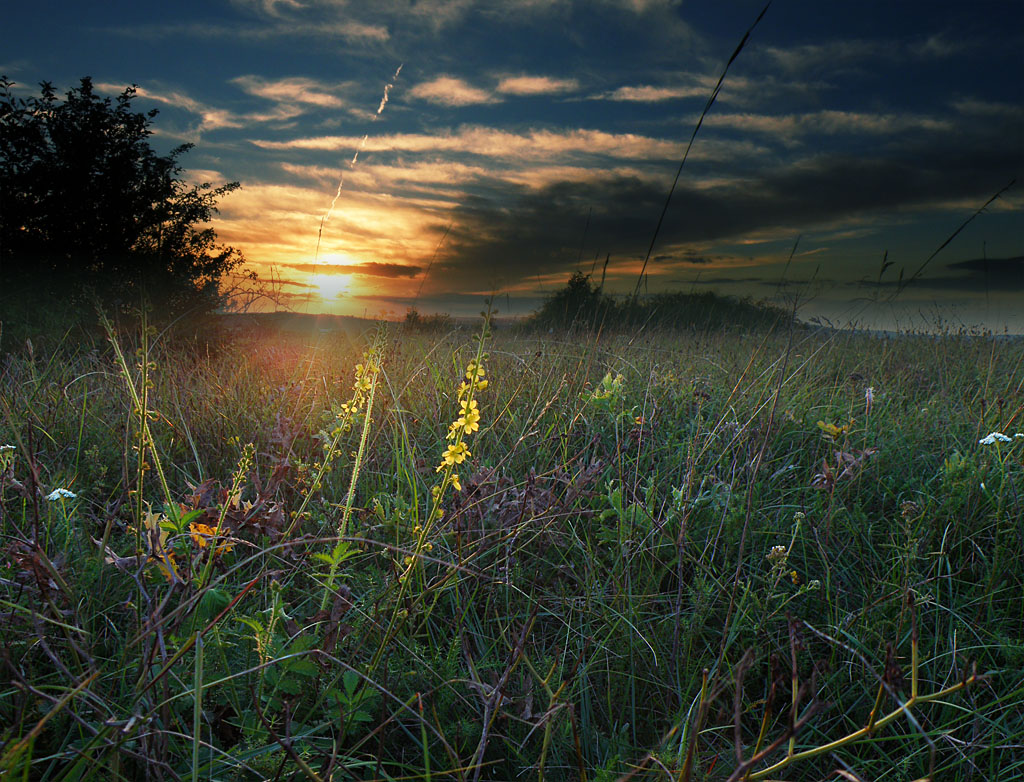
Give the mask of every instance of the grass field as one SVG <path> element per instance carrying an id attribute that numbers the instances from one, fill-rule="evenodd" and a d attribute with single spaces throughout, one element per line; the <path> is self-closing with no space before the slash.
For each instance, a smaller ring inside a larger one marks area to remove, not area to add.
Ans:
<path id="1" fill-rule="evenodd" d="M 207 343 L 175 344 L 146 331 L 79 348 L 10 346 L 2 357 L 0 427 L 0 775 L 15 779 L 382 779 L 973 780 L 1024 779 L 1024 453 L 1024 425 L 1024 342 L 964 336 L 886 338 L 804 329 L 579 333 L 455 330 L 417 335 L 392 326 L 309 335 L 243 331 Z"/>

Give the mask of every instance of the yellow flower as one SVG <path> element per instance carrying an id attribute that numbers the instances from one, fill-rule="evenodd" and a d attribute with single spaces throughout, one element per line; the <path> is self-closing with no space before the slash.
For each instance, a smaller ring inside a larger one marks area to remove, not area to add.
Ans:
<path id="1" fill-rule="evenodd" d="M 460 397 L 464 396 L 474 385 L 477 391 L 483 391 L 488 387 L 489 381 L 485 379 L 478 381 L 472 385 L 464 381 L 458 386 L 458 393 Z"/>
<path id="2" fill-rule="evenodd" d="M 460 417 L 456 422 L 456 428 L 461 427 L 466 434 L 471 434 L 479 429 L 480 414 L 477 408 L 477 401 L 473 400 L 469 402 L 465 401 L 462 402 L 462 412 Z"/>
<path id="3" fill-rule="evenodd" d="M 467 365 L 466 378 L 471 381 L 480 381 L 486 373 L 484 367 L 474 360 Z"/>
<path id="4" fill-rule="evenodd" d="M 448 446 L 442 456 L 443 460 L 437 471 L 444 469 L 445 467 L 463 463 L 471 454 L 465 443 L 460 442 Z"/>
<path id="5" fill-rule="evenodd" d="M 454 487 L 457 491 L 462 491 L 462 487 L 458 473 L 453 473 L 451 477 L 451 482 Z"/>

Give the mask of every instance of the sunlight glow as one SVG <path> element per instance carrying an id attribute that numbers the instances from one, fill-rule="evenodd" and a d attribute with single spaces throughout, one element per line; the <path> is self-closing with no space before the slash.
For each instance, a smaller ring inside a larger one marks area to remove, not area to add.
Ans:
<path id="1" fill-rule="evenodd" d="M 353 275 L 349 274 L 341 274 L 328 273 L 324 274 L 310 274 L 307 282 L 315 287 L 317 293 L 321 299 L 328 302 L 333 300 L 351 295 Z"/>

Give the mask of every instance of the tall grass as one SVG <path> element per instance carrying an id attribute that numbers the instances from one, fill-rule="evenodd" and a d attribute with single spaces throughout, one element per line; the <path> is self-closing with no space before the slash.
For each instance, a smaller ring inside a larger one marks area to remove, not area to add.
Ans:
<path id="1" fill-rule="evenodd" d="M 123 333 L 110 344 L 3 356 L 0 471 L 0 634 L 0 768 L 17 778 L 602 779 L 808 779 L 839 772 L 864 778 L 1012 779 L 1022 773 L 1022 496 L 1022 343 L 979 338 L 880 338 L 782 329 L 743 334 L 696 330 L 671 336 L 527 334 L 335 334 L 311 339 L 265 331 L 190 347 Z M 488 383 L 466 407 L 467 367 L 485 366 Z M 461 463 L 443 458 L 462 436 L 471 452 Z M 465 426 L 465 410 L 476 408 L 479 432 Z M 1011 439 L 979 443 L 995 430 Z M 76 496 L 46 499 L 58 487 Z"/>

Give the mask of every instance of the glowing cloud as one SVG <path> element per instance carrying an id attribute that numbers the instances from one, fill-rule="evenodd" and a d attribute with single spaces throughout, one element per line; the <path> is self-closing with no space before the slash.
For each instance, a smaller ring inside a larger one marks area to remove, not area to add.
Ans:
<path id="1" fill-rule="evenodd" d="M 230 83 L 235 84 L 248 94 L 268 99 L 279 103 L 306 104 L 326 108 L 341 108 L 345 103 L 333 93 L 337 86 L 302 77 L 295 77 L 272 80 L 252 75 L 246 75 L 231 79 Z"/>
<path id="2" fill-rule="evenodd" d="M 544 76 L 523 76 L 509 76 L 501 79 L 496 89 L 500 93 L 523 96 L 570 92 L 578 89 L 578 81 L 574 79 L 560 79 Z"/>
<path id="3" fill-rule="evenodd" d="M 492 103 L 500 101 L 494 95 L 487 91 L 473 86 L 461 79 L 448 76 L 442 76 L 430 81 L 418 84 L 408 92 L 411 97 L 437 104 L 453 107 Z"/>

